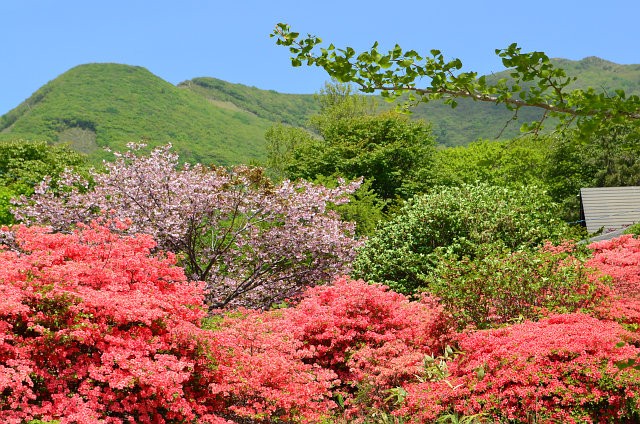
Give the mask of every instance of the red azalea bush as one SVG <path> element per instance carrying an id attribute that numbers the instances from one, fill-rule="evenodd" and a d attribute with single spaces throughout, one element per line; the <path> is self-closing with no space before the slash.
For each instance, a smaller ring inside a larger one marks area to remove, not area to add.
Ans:
<path id="1" fill-rule="evenodd" d="M 341 383 L 334 391 L 342 398 L 347 411 L 351 413 L 374 406 L 383 407 L 384 401 L 389 395 L 389 390 L 411 380 L 421 368 L 425 355 L 442 353 L 451 329 L 450 319 L 433 299 L 425 298 L 420 302 L 409 301 L 407 297 L 389 290 L 384 286 L 372 284 L 343 277 L 335 280 L 332 285 L 315 287 L 307 290 L 302 299 L 296 306 L 283 312 L 283 323 L 295 338 L 302 342 L 307 356 L 305 361 L 335 372 Z"/>
<path id="2" fill-rule="evenodd" d="M 587 265 L 598 270 L 604 274 L 612 277 L 612 289 L 609 303 L 601 307 L 599 312 L 603 318 L 613 319 L 619 322 L 629 325 L 637 330 L 640 326 L 640 240 L 629 234 L 614 239 L 602 241 L 590 244 L 589 248 L 593 250 L 593 254 L 587 263 Z"/>
<path id="3" fill-rule="evenodd" d="M 622 341 L 637 341 L 632 335 L 615 322 L 599 320 L 584 314 L 554 315 L 538 322 L 527 322 L 502 328 L 468 333 L 459 336 L 458 345 L 464 353 L 449 363 L 446 378 L 404 386 L 407 392 L 405 405 L 396 413 L 407 416 L 411 422 L 431 422 L 441 415 L 451 413 L 466 415 L 482 414 L 491 421 L 534 422 L 538 423 L 633 422 L 640 420 L 640 371 L 632 369 L 619 370 L 613 363 L 637 356 L 640 349 L 632 344 L 626 344 L 622 347 L 615 346 Z"/>
<path id="4" fill-rule="evenodd" d="M 57 419 L 64 423 L 182 423 L 186 422 L 223 423 L 228 418 L 250 416 L 256 421 L 269 420 L 315 421 L 332 405 L 328 389 L 335 377 L 333 373 L 301 362 L 300 343 L 269 327 L 268 316 L 251 313 L 241 322 L 227 322 L 216 332 L 201 329 L 201 321 L 205 315 L 203 284 L 189 282 L 171 254 L 150 254 L 156 243 L 147 235 L 125 236 L 115 234 L 106 227 L 95 223 L 68 234 L 53 234 L 41 227 L 17 227 L 14 232 L 4 230 L 3 237 L 11 243 L 0 251 L 0 421 L 16 424 L 35 419 L 50 420 Z"/>
<path id="5" fill-rule="evenodd" d="M 53 234 L 40 227 L 18 227 L 14 234 L 18 250 L 0 250 L 0 328 L 2 332 L 0 343 L 1 382 L 0 413 L 3 422 L 16 422 L 38 418 L 64 418 L 64 422 L 95 423 L 101 418 L 107 422 L 160 422 L 164 420 L 193 419 L 202 409 L 193 399 L 202 397 L 201 388 L 191 384 L 192 374 L 206 371 L 195 353 L 206 343 L 197 327 L 204 314 L 202 284 L 188 282 L 172 254 L 151 256 L 149 251 L 156 246 L 150 236 L 119 237 L 98 224 L 67 235 Z"/>
<path id="6" fill-rule="evenodd" d="M 336 405 L 331 399 L 331 388 L 335 385 L 336 375 L 330 370 L 303 361 L 307 355 L 302 348 L 302 342 L 294 338 L 280 315 L 269 312 L 262 313 L 250 310 L 242 310 L 227 315 L 216 326 L 212 339 L 218 364 L 215 375 L 215 383 L 210 385 L 210 397 L 215 399 L 221 414 L 229 418 L 249 419 L 256 422 L 276 420 L 280 422 L 318 422 L 325 418 Z"/>
<path id="7" fill-rule="evenodd" d="M 640 239 L 636 238 L 633 235 L 629 234 L 614 239 L 601 241 L 590 244 L 589 248 L 593 250 L 593 257 L 588 261 L 588 265 L 598 269 L 604 273 L 612 277 L 616 292 L 623 297 L 640 299 Z"/>

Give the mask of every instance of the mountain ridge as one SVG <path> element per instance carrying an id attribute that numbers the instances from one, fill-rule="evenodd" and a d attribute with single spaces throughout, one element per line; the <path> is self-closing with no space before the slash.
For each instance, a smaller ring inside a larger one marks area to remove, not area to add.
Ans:
<path id="1" fill-rule="evenodd" d="M 320 110 L 314 94 L 288 94 L 230 82 L 211 77 L 198 77 L 173 85 L 140 66 L 111 63 L 91 63 L 73 67 L 41 87 L 18 106 L 0 117 L 0 139 L 43 139 L 53 143 L 68 143 L 75 149 L 86 153 L 95 161 L 110 157 L 102 148 L 122 150 L 127 142 L 143 141 L 152 146 L 172 142 L 178 153 L 187 160 L 225 165 L 240 163 L 260 163 L 266 156 L 264 131 L 276 122 L 301 127 L 307 125 L 308 118 Z M 503 129 L 512 115 L 500 105 L 485 104 L 462 98 L 456 110 L 437 102 L 417 105 L 411 117 L 432 122 L 434 133 L 439 143 L 446 146 L 462 145 L 480 139 L 511 138 L 519 134 L 519 123 Z M 558 58 L 551 60 L 571 76 L 579 76 L 572 88 L 591 86 L 601 90 L 623 89 L 628 94 L 640 94 L 640 65 L 621 65 L 591 55 L 579 61 Z M 540 112 L 531 108 L 524 108 L 520 113 L 522 120 L 536 119 Z M 509 70 L 491 74 L 491 78 L 508 77 Z M 381 107 L 390 107 L 380 101 Z"/>

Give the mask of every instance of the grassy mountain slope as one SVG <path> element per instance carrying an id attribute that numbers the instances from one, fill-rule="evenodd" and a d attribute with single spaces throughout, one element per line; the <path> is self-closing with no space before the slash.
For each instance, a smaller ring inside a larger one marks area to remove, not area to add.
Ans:
<path id="1" fill-rule="evenodd" d="M 175 86 L 155 76 L 144 68 L 114 64 L 88 64 L 74 68 L 45 85 L 19 106 L 0 118 L 0 140 L 9 138 L 44 139 L 55 143 L 68 142 L 77 150 L 88 153 L 93 160 L 108 157 L 102 148 L 122 149 L 127 142 L 145 140 L 151 145 L 172 142 L 183 159 L 207 163 L 228 164 L 260 161 L 265 156 L 264 133 L 274 123 L 285 123 L 296 126 L 305 126 L 310 116 L 318 112 L 319 106 L 313 95 L 285 94 L 204 77 L 191 79 Z M 439 144 L 451 146 L 467 144 L 478 139 L 492 139 L 497 137 L 513 115 L 502 106 L 461 99 L 456 110 L 435 101 L 415 107 L 411 117 L 430 121 Z M 554 59 L 556 65 L 566 69 L 568 75 L 577 76 L 574 88 L 592 87 L 610 92 L 620 87 L 629 94 L 640 94 L 640 65 L 620 65 L 590 56 L 580 61 Z M 541 114 L 537 109 L 525 108 L 519 112 L 520 121 L 511 123 L 501 134 L 502 140 L 518 136 L 521 122 L 534 120 Z M 508 70 L 489 76 L 495 79 L 508 77 Z M 392 107 L 381 101 L 381 107 Z"/>
<path id="2" fill-rule="evenodd" d="M 262 118 L 278 123 L 282 123 L 294 126 L 305 126 L 311 115 L 318 113 L 320 106 L 313 95 L 284 94 L 271 90 L 267 91 L 239 84 L 234 84 L 214 78 L 200 77 L 179 84 L 179 87 L 184 87 L 206 98 L 215 104 L 221 106 L 228 105 L 248 111 Z"/>
<path id="3" fill-rule="evenodd" d="M 56 143 L 69 142 L 73 148 L 85 152 L 94 160 L 109 156 L 101 148 L 123 149 L 126 143 L 144 141 L 152 146 L 172 142 L 179 153 L 186 159 L 207 163 L 228 164 L 261 160 L 264 156 L 264 133 L 272 122 L 244 110 L 218 107 L 199 95 L 166 82 L 143 68 L 117 64 L 89 64 L 75 67 L 44 86 L 19 106 L 0 119 L 1 138 L 44 139 Z"/>

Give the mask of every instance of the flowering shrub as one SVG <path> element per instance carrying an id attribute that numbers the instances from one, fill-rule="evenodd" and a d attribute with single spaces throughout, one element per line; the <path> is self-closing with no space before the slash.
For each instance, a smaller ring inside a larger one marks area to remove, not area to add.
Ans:
<path id="1" fill-rule="evenodd" d="M 550 312 L 561 313 L 583 310 L 593 310 L 607 300 L 608 288 L 604 280 L 596 275 L 577 258 L 566 251 L 567 247 L 547 246 L 532 251 L 526 250 L 515 252 L 490 250 L 472 259 L 443 258 L 436 266 L 432 274 L 425 278 L 426 290 L 439 298 L 443 304 L 457 319 L 459 328 L 472 327 L 481 329 L 526 319 L 536 319 Z"/>
<path id="2" fill-rule="evenodd" d="M 128 234 L 140 232 L 152 235 L 160 248 L 176 253 L 190 278 L 206 282 L 208 304 L 213 308 L 241 306 L 266 308 L 301 291 L 304 287 L 330 280 L 336 274 L 347 272 L 359 242 L 354 239 L 354 224 L 342 222 L 336 213 L 327 209 L 328 204 L 341 204 L 361 183 L 342 184 L 333 190 L 303 182 L 294 183 L 286 181 L 274 187 L 258 168 L 238 167 L 230 171 L 223 168 L 208 168 L 201 165 L 178 167 L 178 156 L 169 152 L 170 146 L 156 149 L 147 156 L 137 156 L 133 145 L 132 150 L 120 155 L 114 163 L 105 163 L 106 173 L 92 172 L 93 186 L 79 175 L 70 172 L 60 178 L 57 192 L 52 192 L 46 179 L 30 199 L 22 198 L 21 207 L 15 210 L 16 217 L 26 222 L 50 225 L 57 231 L 68 231 L 78 222 L 88 222 L 104 213 L 113 218 L 129 222 Z"/>
<path id="3" fill-rule="evenodd" d="M 640 239 L 636 238 L 632 235 L 628 234 L 613 239 L 596 242 L 589 245 L 589 248 L 593 250 L 593 257 L 588 261 L 588 265 L 598 269 L 604 273 L 611 276 L 613 280 L 615 290 L 621 297 L 640 299 Z"/>
<path id="4" fill-rule="evenodd" d="M 218 365 L 215 374 L 215 383 L 209 386 L 209 401 L 214 398 L 221 415 L 231 418 L 246 418 L 255 422 L 275 420 L 287 422 L 318 422 L 325 418 L 336 405 L 331 399 L 331 390 L 337 377 L 333 371 L 305 362 L 304 358 L 308 356 L 302 348 L 302 342 L 293 338 L 287 325 L 278 314 L 267 312 L 262 313 L 251 310 L 242 310 L 225 316 L 217 326 L 211 337 Z"/>
<path id="5" fill-rule="evenodd" d="M 612 278 L 612 285 L 609 302 L 602 305 L 597 311 L 602 318 L 611 319 L 624 324 L 630 329 L 637 331 L 640 327 L 640 240 L 630 235 L 624 235 L 618 238 L 594 243 L 588 246 L 594 251 L 587 264 Z"/>
<path id="6" fill-rule="evenodd" d="M 345 401 L 345 407 L 352 412 L 373 406 L 382 407 L 391 389 L 414 377 L 420 369 L 425 355 L 441 352 L 449 336 L 450 324 L 441 307 L 432 299 L 426 298 L 421 302 L 411 302 L 403 295 L 390 291 L 385 287 L 343 277 L 334 281 L 332 285 L 312 288 L 306 291 L 299 304 L 283 312 L 283 323 L 292 336 L 303 343 L 307 362 L 334 371 L 341 383 L 335 390 Z"/>
<path id="7" fill-rule="evenodd" d="M 200 328 L 205 314 L 203 284 L 188 282 L 181 268 L 176 267 L 174 254 L 151 254 L 156 245 L 149 235 L 124 236 L 113 233 L 107 227 L 94 223 L 89 226 L 82 225 L 70 234 L 55 234 L 41 227 L 3 229 L 3 238 L 11 243 L 0 252 L 0 422 L 19 424 L 31 420 L 58 420 L 62 423 L 181 423 L 185 422 L 222 423 L 237 417 L 250 417 L 256 421 L 286 420 L 297 421 L 317 421 L 333 406 L 328 392 L 336 374 L 302 362 L 300 344 L 285 332 L 273 330 L 268 314 L 248 313 L 242 321 L 229 319 L 214 332 Z M 122 231 L 126 226 L 115 223 Z"/>
<path id="8" fill-rule="evenodd" d="M 0 328 L 2 336 L 0 343 L 0 416 L 3 422 L 16 422 L 37 418 L 48 419 L 63 417 L 69 422 L 93 423 L 103 418 L 107 422 L 160 422 L 164 419 L 192 419 L 201 407 L 192 400 L 200 389 L 190 384 L 192 374 L 202 368 L 194 352 L 205 343 L 197 328 L 203 315 L 202 284 L 187 282 L 182 270 L 174 266 L 175 259 L 172 254 L 149 256 L 155 245 L 150 236 L 118 237 L 104 227 L 93 225 L 67 235 L 53 234 L 40 227 L 20 227 L 14 232 L 18 250 L 0 250 Z"/>
<path id="9" fill-rule="evenodd" d="M 636 356 L 640 349 L 632 345 L 616 346 L 620 341 L 638 341 L 616 322 L 599 320 L 584 314 L 553 315 L 538 322 L 527 322 L 502 328 L 463 334 L 459 336 L 459 347 L 465 353 L 447 364 L 447 375 L 440 379 L 433 379 L 405 386 L 407 394 L 405 404 L 396 414 L 408 416 L 413 422 L 429 422 L 446 413 L 454 412 L 467 416 L 482 413 L 497 422 L 576 423 L 595 422 L 637 422 L 640 418 L 640 371 L 631 369 L 619 371 L 613 363 Z"/>

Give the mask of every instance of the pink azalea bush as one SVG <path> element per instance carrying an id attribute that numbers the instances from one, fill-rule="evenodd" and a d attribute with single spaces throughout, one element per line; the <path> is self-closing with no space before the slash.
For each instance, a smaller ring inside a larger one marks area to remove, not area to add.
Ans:
<path id="1" fill-rule="evenodd" d="M 275 187 L 264 175 L 261 169 L 241 166 L 228 170 L 221 167 L 178 165 L 178 156 L 170 152 L 170 146 L 155 149 L 148 155 L 139 155 L 137 151 L 141 146 L 130 145 L 131 151 L 118 155 L 116 162 L 104 164 L 105 172 L 92 172 L 90 183 L 77 174 L 69 171 L 58 180 L 56 190 L 52 190 L 47 179 L 36 189 L 36 193 L 28 199 L 23 197 L 14 213 L 22 222 L 49 225 L 55 230 L 68 232 L 78 222 L 87 223 L 104 214 L 129 224 L 126 232 L 133 234 L 140 232 L 154 236 L 159 248 L 176 253 L 189 278 L 206 282 L 208 304 L 213 308 L 244 306 L 266 308 L 298 293 L 305 287 L 329 281 L 334 275 L 348 272 L 360 242 L 354 238 L 354 223 L 343 222 L 328 205 L 345 203 L 360 183 L 340 184 L 334 190 L 302 181 L 296 183 L 285 181 Z"/>
<path id="2" fill-rule="evenodd" d="M 614 239 L 592 243 L 589 247 L 593 252 L 592 257 L 588 260 L 587 265 L 610 277 L 613 285 L 609 294 L 609 302 L 599 309 L 600 315 L 604 318 L 613 319 L 636 330 L 640 329 L 640 240 L 630 235 L 624 235 Z"/>
<path id="3" fill-rule="evenodd" d="M 217 365 L 214 384 L 209 385 L 209 400 L 215 398 L 220 413 L 229 418 L 249 419 L 255 422 L 277 420 L 283 422 L 321 422 L 337 406 L 331 399 L 331 390 L 337 383 L 337 376 L 333 371 L 305 361 L 309 356 L 303 348 L 303 342 L 294 338 L 288 330 L 288 325 L 277 314 L 258 312 L 254 310 L 240 310 L 224 317 L 217 325 L 211 337 Z"/>

